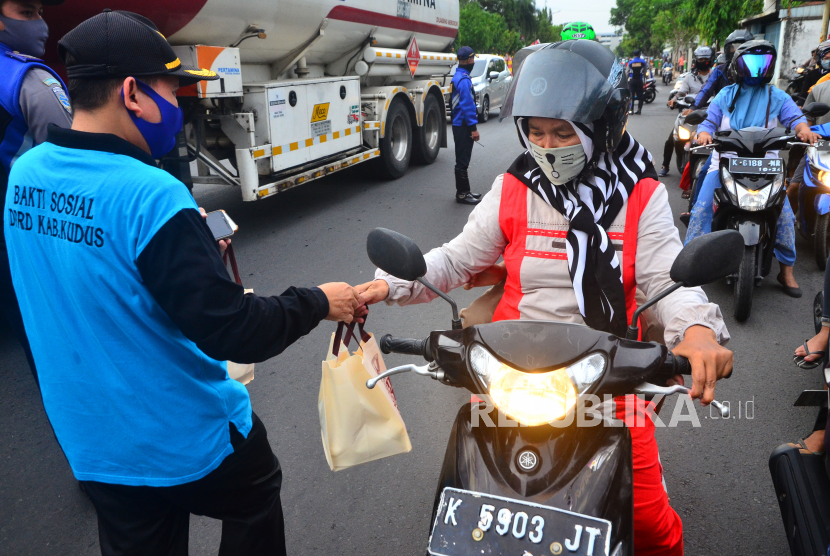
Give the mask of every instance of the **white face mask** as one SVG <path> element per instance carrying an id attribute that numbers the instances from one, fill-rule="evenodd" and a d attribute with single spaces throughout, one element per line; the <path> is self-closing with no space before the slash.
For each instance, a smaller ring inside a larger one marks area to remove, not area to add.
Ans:
<path id="1" fill-rule="evenodd" d="M 545 149 L 528 141 L 531 154 L 552 184 L 557 185 L 565 184 L 575 178 L 585 167 L 587 160 L 586 154 L 581 143 L 565 147 Z"/>

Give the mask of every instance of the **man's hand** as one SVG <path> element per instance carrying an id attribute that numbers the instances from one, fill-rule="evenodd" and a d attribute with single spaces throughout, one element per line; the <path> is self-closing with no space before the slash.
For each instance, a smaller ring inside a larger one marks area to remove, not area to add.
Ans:
<path id="1" fill-rule="evenodd" d="M 369 313 L 365 305 L 361 305 L 356 289 L 345 283 L 339 283 L 328 283 L 318 286 L 325 294 L 329 302 L 329 313 L 325 320 L 350 323 L 354 320 L 362 321 L 362 317 Z"/>
<path id="2" fill-rule="evenodd" d="M 478 274 L 475 275 L 463 286 L 465 290 L 469 290 L 473 288 L 494 285 L 504 280 L 507 274 L 505 262 L 502 262 L 489 267 Z"/>
<path id="3" fill-rule="evenodd" d="M 670 108 L 673 108 L 675 103 L 675 99 L 672 99 L 668 101 L 667 104 Z"/>
<path id="4" fill-rule="evenodd" d="M 471 132 L 471 138 L 475 141 L 479 141 L 480 137 L 480 133 L 478 131 L 475 131 Z"/>
<path id="5" fill-rule="evenodd" d="M 696 138 L 696 143 L 701 146 L 711 144 L 713 140 L 712 136 L 707 132 L 703 131 L 698 134 Z"/>
<path id="6" fill-rule="evenodd" d="M 385 300 L 389 294 L 389 288 L 388 284 L 385 280 L 379 279 L 356 286 L 355 289 L 359 296 L 360 303 L 367 305 L 374 304 Z"/>
<path id="7" fill-rule="evenodd" d="M 676 355 L 684 356 L 689 359 L 692 369 L 692 388 L 690 394 L 691 398 L 700 398 L 703 405 L 708 405 L 714 399 L 715 385 L 717 380 L 731 375 L 733 364 L 733 355 L 731 351 L 718 344 L 714 331 L 704 326 L 697 325 L 689 327 L 685 332 L 684 339 L 671 351 Z"/>
<path id="8" fill-rule="evenodd" d="M 686 116 L 693 112 L 693 109 L 691 108 L 686 108 L 682 113 L 683 116 Z"/>
<path id="9" fill-rule="evenodd" d="M 795 131 L 798 138 L 803 142 L 810 143 L 812 146 L 816 141 L 821 139 L 821 136 L 813 132 L 810 128 L 808 124 L 802 122 L 796 126 Z"/>
<path id="10" fill-rule="evenodd" d="M 228 239 L 218 240 L 221 255 L 224 254 L 227 248 L 231 243 L 231 240 L 229 237 Z M 206 211 L 201 207 L 199 207 L 200 214 L 206 219 L 207 215 Z"/>

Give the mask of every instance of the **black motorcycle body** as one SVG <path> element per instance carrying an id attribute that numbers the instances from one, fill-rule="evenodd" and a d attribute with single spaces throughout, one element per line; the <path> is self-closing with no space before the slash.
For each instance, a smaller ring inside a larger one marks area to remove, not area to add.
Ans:
<path id="1" fill-rule="evenodd" d="M 381 337 L 380 348 L 385 353 L 403 353 L 422 357 L 431 363 L 423 368 L 405 364 L 368 381 L 368 388 L 391 375 L 411 371 L 450 386 L 465 388 L 485 401 L 462 405 L 452 426 L 434 502 L 428 551 L 435 556 L 546 554 L 633 556 L 633 476 L 630 432 L 621 422 L 602 417 L 590 428 L 574 416 L 591 394 L 603 400 L 625 395 L 688 392 L 681 386 L 661 388 L 671 376 L 692 372 L 687 359 L 669 353 L 664 345 L 625 339 L 578 324 L 542 321 L 504 321 L 462 328 L 454 301 L 423 278 L 427 266 L 415 242 L 390 230 L 376 229 L 370 233 L 366 248 L 373 263 L 398 278 L 417 281 L 450 302 L 453 308 L 453 330 L 434 331 L 424 340 Z M 728 231 L 700 237 L 684 247 L 672 267 L 671 278 L 677 283 L 643 304 L 634 316 L 626 337 L 637 338 L 639 312 L 683 286 L 702 285 L 734 271 L 743 242 L 736 232 Z M 520 426 L 518 413 L 532 405 L 546 417 Z M 572 401 L 556 418 L 548 419 L 548 408 L 566 398 Z M 551 391 L 538 386 L 555 375 L 561 378 L 558 387 Z M 566 383 L 573 386 L 573 396 L 562 398 Z M 535 380 L 536 386 L 523 390 L 519 383 Z M 540 396 L 539 392 L 555 392 L 554 397 Z M 499 382 L 508 376 L 519 382 Z M 507 398 L 519 395 L 514 405 Z"/>
<path id="2" fill-rule="evenodd" d="M 727 130 L 716 132 L 713 143 L 714 149 L 720 153 L 735 153 L 735 157 L 720 156 L 718 175 L 721 184 L 714 194 L 715 211 L 712 224 L 712 231 L 733 229 L 738 231 L 744 239 L 745 246 L 739 271 L 732 278 L 735 289 L 735 318 L 739 321 L 744 321 L 750 316 L 753 290 L 770 273 L 778 222 L 786 196 L 786 191 L 783 186 L 786 167 L 780 158 L 766 158 L 768 152 L 785 149 L 794 138 L 779 128 L 746 128 L 741 130 Z"/>
<path id="3" fill-rule="evenodd" d="M 656 78 L 652 77 L 644 80 L 643 89 L 643 99 L 646 104 L 651 104 L 656 98 Z"/>

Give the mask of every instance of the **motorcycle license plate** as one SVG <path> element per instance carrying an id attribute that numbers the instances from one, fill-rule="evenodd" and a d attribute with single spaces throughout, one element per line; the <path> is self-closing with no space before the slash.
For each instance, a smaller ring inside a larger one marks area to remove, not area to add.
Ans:
<path id="1" fill-rule="evenodd" d="M 552 507 L 469 491 L 446 487 L 442 493 L 428 548 L 429 555 L 438 556 L 500 555 L 533 556 L 557 554 L 572 556 L 608 556 L 610 548 L 611 522 L 604 520 Z"/>
<path id="2" fill-rule="evenodd" d="M 784 166 L 782 158 L 742 158 L 731 158 L 729 169 L 731 173 L 752 174 L 760 174 L 779 173 L 784 171 Z"/>

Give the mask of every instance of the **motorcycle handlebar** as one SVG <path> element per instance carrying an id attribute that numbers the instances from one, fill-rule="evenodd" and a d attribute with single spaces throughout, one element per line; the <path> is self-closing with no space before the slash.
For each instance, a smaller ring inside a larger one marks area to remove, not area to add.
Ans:
<path id="1" fill-rule="evenodd" d="M 677 375 L 691 375 L 691 365 L 689 361 L 686 357 L 672 354 L 674 353 L 669 352 L 663 364 L 663 370 L 670 372 L 672 376 Z"/>
<path id="2" fill-rule="evenodd" d="M 390 334 L 386 334 L 380 340 L 380 348 L 382 352 L 386 354 L 395 353 L 413 355 L 422 357 L 431 362 L 432 358 L 429 347 L 429 338 L 421 340 L 407 338 L 395 338 Z"/>

